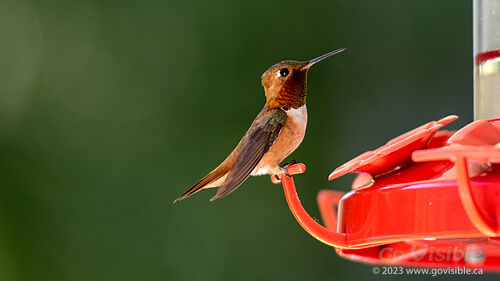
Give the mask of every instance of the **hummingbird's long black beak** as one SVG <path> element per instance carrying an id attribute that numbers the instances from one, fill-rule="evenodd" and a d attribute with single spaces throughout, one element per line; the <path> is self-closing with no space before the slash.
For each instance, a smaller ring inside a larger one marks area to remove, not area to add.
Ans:
<path id="1" fill-rule="evenodd" d="M 339 53 L 344 51 L 347 49 L 345 48 L 341 48 L 328 53 L 308 61 L 306 65 L 301 68 L 302 70 L 306 70 L 310 68 L 311 66 L 324 59 Z"/>

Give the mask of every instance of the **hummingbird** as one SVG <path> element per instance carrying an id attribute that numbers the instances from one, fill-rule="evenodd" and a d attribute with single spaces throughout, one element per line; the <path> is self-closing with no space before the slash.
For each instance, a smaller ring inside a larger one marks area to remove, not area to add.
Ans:
<path id="1" fill-rule="evenodd" d="M 232 192 L 238 187 L 250 176 L 264 175 L 268 174 L 279 179 L 278 175 L 287 173 L 286 168 L 291 163 L 280 166 L 280 162 L 290 155 L 301 143 L 305 135 L 307 123 L 306 95 L 307 73 L 311 66 L 326 58 L 346 50 L 344 47 L 307 61 L 286 60 L 275 64 L 265 71 L 261 77 L 261 81 L 265 91 L 266 103 L 236 147 L 223 162 L 189 189 L 179 196 L 174 202 L 184 199 L 203 189 L 215 187 L 219 187 L 215 195 L 209 200 L 212 201 L 223 198 Z"/>

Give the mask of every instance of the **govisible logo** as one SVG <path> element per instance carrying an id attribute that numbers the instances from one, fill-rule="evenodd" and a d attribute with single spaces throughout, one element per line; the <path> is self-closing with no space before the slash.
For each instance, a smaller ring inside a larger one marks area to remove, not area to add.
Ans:
<path id="1" fill-rule="evenodd" d="M 400 260 L 408 260 L 419 261 L 424 260 L 432 262 L 453 262 L 464 261 L 468 264 L 479 264 L 483 263 L 486 257 L 484 252 L 478 245 L 469 245 L 464 249 L 458 246 L 445 248 L 430 246 L 426 244 L 414 244 L 409 251 L 401 248 L 394 248 L 389 246 L 382 249 L 379 254 L 379 258 L 383 261 L 389 263 Z"/>

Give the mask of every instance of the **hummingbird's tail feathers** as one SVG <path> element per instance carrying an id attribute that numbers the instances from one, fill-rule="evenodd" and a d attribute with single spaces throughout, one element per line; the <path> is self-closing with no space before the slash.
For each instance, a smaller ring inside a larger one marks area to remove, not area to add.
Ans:
<path id="1" fill-rule="evenodd" d="M 173 203 L 177 203 L 176 202 L 186 198 L 196 193 L 202 189 L 210 187 L 215 187 L 220 185 L 223 183 L 217 183 L 217 180 L 218 181 L 226 175 L 229 169 L 227 168 L 222 167 L 218 167 L 218 168 L 214 170 L 208 174 L 195 184 L 194 186 L 187 190 L 176 199 L 175 199 Z"/>

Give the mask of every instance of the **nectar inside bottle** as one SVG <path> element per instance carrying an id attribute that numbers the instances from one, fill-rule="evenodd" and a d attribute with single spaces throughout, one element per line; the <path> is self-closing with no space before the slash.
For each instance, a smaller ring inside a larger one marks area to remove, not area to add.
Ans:
<path id="1" fill-rule="evenodd" d="M 475 106 L 474 104 L 476 119 L 491 119 L 500 117 L 500 116 L 497 116 L 500 109 L 500 49 L 496 49 L 485 52 L 478 53 L 475 58 Z"/>

